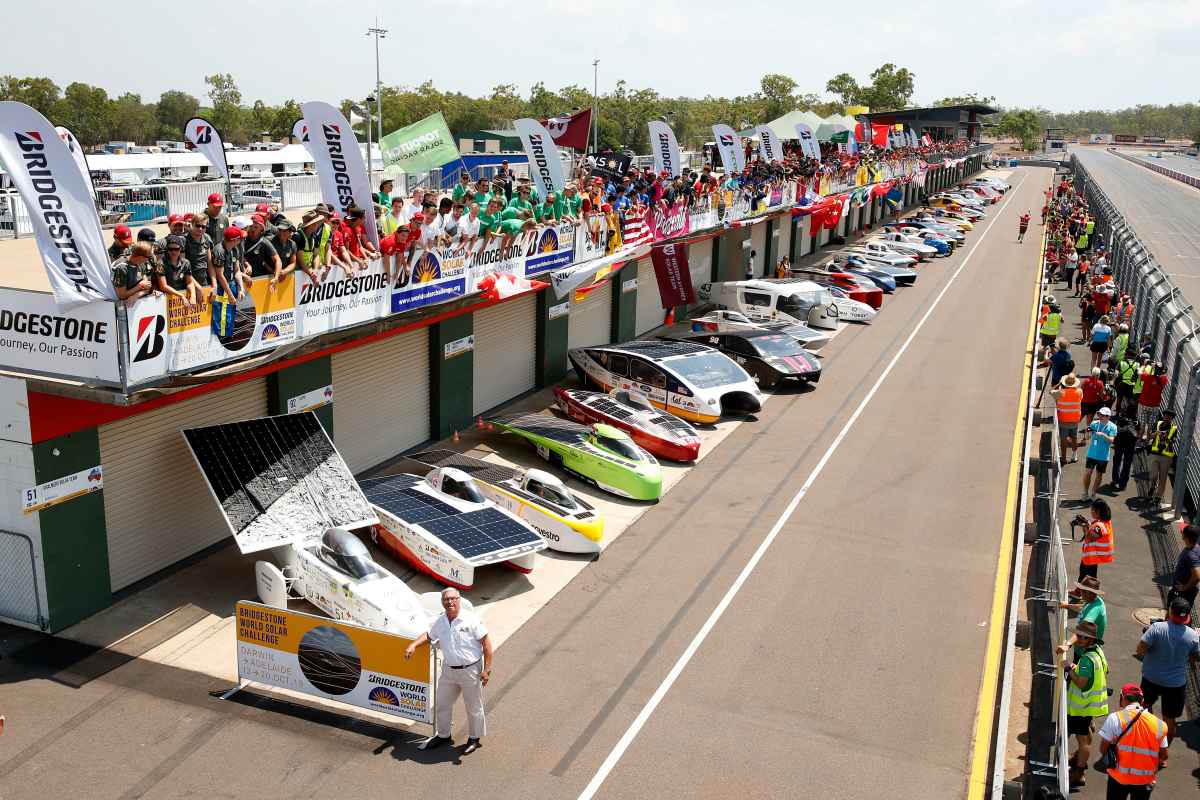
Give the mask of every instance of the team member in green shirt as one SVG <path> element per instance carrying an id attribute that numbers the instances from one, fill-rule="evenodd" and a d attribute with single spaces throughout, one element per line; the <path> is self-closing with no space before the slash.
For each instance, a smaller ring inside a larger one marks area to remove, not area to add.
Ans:
<path id="1" fill-rule="evenodd" d="M 569 222 L 576 222 L 580 220 L 582 216 L 582 198 L 578 193 L 576 186 L 574 182 L 569 182 L 565 185 L 563 196 L 560 201 L 562 208 L 562 219 Z"/>
<path id="2" fill-rule="evenodd" d="M 536 222 L 531 218 L 523 219 L 509 219 L 500 221 L 496 229 L 496 234 L 504 237 L 500 249 L 504 249 L 513 243 L 514 238 L 523 235 L 536 229 Z"/>
<path id="3" fill-rule="evenodd" d="M 542 203 L 537 204 L 534 208 L 534 216 L 535 220 L 543 224 L 552 224 L 556 223 L 562 219 L 564 212 L 564 207 L 561 201 L 554 192 L 548 192 L 546 200 Z"/>
<path id="4" fill-rule="evenodd" d="M 454 203 L 469 202 L 473 195 L 469 173 L 464 169 L 460 174 L 460 181 L 454 188 L 452 192 L 452 199 Z"/>
<path id="5" fill-rule="evenodd" d="M 496 228 L 501 219 L 501 199 L 493 195 L 488 201 L 483 212 L 478 217 L 480 222 L 479 231 L 479 235 L 487 238 L 496 234 Z"/>
<path id="6" fill-rule="evenodd" d="M 393 187 L 393 180 L 384 178 L 380 183 L 379 190 L 375 195 L 374 202 L 386 209 L 391 208 L 391 200 L 390 193 Z"/>
<path id="7" fill-rule="evenodd" d="M 1099 579 L 1093 576 L 1085 576 L 1081 581 L 1075 584 L 1075 590 L 1081 601 L 1075 602 L 1068 601 L 1060 603 L 1060 608 L 1078 613 L 1078 622 L 1092 622 L 1096 627 L 1097 637 L 1102 640 L 1107 627 L 1107 610 L 1103 599 Z M 1077 645 L 1077 639 L 1073 636 L 1058 648 L 1060 654 Z"/>
<path id="8" fill-rule="evenodd" d="M 531 195 L 531 191 L 530 186 L 519 186 L 515 195 L 509 203 L 507 207 L 518 212 L 523 211 L 533 212 L 533 205 L 530 199 Z"/>

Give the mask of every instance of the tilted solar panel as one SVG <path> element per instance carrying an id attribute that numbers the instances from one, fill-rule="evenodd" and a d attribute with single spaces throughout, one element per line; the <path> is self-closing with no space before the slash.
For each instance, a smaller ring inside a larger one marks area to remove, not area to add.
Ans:
<path id="1" fill-rule="evenodd" d="M 588 435 L 590 428 L 581 424 L 551 416 L 536 414 L 525 414 L 496 417 L 491 422 L 512 426 L 545 438 L 570 444 L 581 441 Z"/>
<path id="2" fill-rule="evenodd" d="M 421 479 L 411 475 L 399 474 L 364 480 L 361 485 L 369 501 L 407 523 L 419 525 L 452 549 L 469 559 L 488 555 L 515 547 L 543 542 L 539 534 L 495 508 L 486 508 L 474 511 L 460 511 L 451 505 L 414 488 Z"/>
<path id="3" fill-rule="evenodd" d="M 495 484 L 522 476 L 519 470 L 485 461 L 447 449 L 438 449 L 410 455 L 409 459 L 434 467 L 446 467 L 459 469 L 483 481 Z"/>
<path id="4" fill-rule="evenodd" d="M 611 346 L 611 348 L 635 353 L 652 358 L 663 358 L 680 355 L 686 355 L 704 351 L 703 346 L 693 343 L 676 340 L 668 340 L 653 339 L 649 340 L 634 340 Z"/>

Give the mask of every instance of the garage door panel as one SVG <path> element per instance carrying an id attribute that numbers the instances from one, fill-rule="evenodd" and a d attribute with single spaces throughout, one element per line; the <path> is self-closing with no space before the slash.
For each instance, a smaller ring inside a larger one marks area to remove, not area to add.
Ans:
<path id="1" fill-rule="evenodd" d="M 428 440 L 430 432 L 429 346 L 428 328 L 423 328 L 334 354 L 332 363 L 335 397 L 333 405 L 335 444 L 352 471 L 356 473 L 377 465 L 408 449 Z"/>
<path id="2" fill-rule="evenodd" d="M 705 239 L 688 245 L 688 256 L 693 288 L 697 290 L 702 284 L 712 282 L 712 271 L 713 239 Z"/>
<path id="3" fill-rule="evenodd" d="M 762 277 L 765 273 L 764 263 L 766 258 L 766 236 L 767 226 L 765 222 L 754 224 L 751 228 L 751 248 L 754 252 L 753 261 L 753 273 L 755 277 Z"/>
<path id="4" fill-rule="evenodd" d="M 659 288 L 651 259 L 647 257 L 638 261 L 637 280 L 637 295 L 635 319 L 635 333 L 640 335 L 662 325 L 665 318 L 666 311 L 663 307 Z"/>
<path id="5" fill-rule="evenodd" d="M 181 430 L 267 416 L 266 382 L 261 377 L 99 427 L 101 460 L 105 471 L 104 502 L 108 544 L 111 587 L 114 592 L 232 535 L 181 434 Z"/>
<path id="6" fill-rule="evenodd" d="M 473 414 L 480 414 L 536 387 L 536 323 L 537 303 L 535 294 L 530 294 L 484 309 L 474 315 L 475 348 L 473 354 Z"/>
<path id="7" fill-rule="evenodd" d="M 568 328 L 568 349 L 610 343 L 612 326 L 612 287 L 607 284 L 589 292 L 578 304 L 573 297 L 569 313 Z M 622 276 L 618 274 L 612 278 L 619 281 Z M 639 281 L 639 296 L 641 286 Z"/>

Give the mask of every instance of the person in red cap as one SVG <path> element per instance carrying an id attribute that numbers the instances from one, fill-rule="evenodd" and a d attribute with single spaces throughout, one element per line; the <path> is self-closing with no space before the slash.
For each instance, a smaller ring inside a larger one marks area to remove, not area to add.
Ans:
<path id="1" fill-rule="evenodd" d="M 108 251 L 110 258 L 110 263 L 115 262 L 123 256 L 133 244 L 133 237 L 131 229 L 127 226 L 122 224 L 115 227 L 113 233 L 113 241 L 109 246 Z"/>
<path id="2" fill-rule="evenodd" d="M 1106 797 L 1110 800 L 1149 800 L 1159 772 L 1167 766 L 1169 744 L 1164 723 L 1143 706 L 1143 692 L 1139 684 L 1129 683 L 1121 687 L 1120 709 L 1108 715 L 1098 733 L 1100 755 L 1104 757 L 1114 750 L 1114 765 L 1107 770 L 1108 778 Z"/>
<path id="3" fill-rule="evenodd" d="M 210 280 L 216 288 L 216 295 L 228 298 L 238 298 L 243 290 L 250 290 L 250 279 L 247 273 L 243 244 L 244 232 L 235 226 L 229 226 L 222 232 L 222 246 L 216 249 L 213 261 L 210 265 Z"/>
<path id="4" fill-rule="evenodd" d="M 204 212 L 207 218 L 207 232 L 214 243 L 222 241 L 224 232 L 230 225 L 229 217 L 223 211 L 224 202 L 220 193 L 213 192 L 207 197 L 207 204 Z"/>
<path id="5" fill-rule="evenodd" d="M 246 230 L 242 247 L 251 278 L 269 277 L 269 292 L 274 292 L 282 276 L 282 262 L 273 243 L 265 234 L 267 221 L 260 213 L 252 216 L 251 224 Z"/>

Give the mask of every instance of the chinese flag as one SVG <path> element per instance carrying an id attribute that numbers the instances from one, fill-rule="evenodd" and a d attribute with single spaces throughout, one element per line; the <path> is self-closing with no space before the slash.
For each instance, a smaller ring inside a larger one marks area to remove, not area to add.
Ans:
<path id="1" fill-rule="evenodd" d="M 888 140 L 888 136 L 891 126 L 886 124 L 872 124 L 872 143 L 877 147 L 886 147 Z"/>

